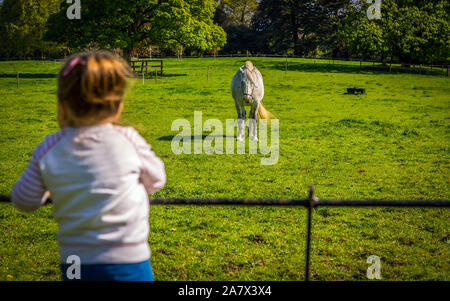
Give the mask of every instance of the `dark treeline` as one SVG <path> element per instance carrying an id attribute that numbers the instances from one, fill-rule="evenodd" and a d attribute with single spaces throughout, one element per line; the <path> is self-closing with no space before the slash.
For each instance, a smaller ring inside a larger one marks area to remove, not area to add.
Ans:
<path id="1" fill-rule="evenodd" d="M 227 34 L 227 41 L 221 53 L 230 53 L 273 54 L 307 56 L 319 56 L 367 59 L 383 61 L 400 61 L 408 63 L 446 63 L 450 57 L 449 2 L 444 0 L 382 0 L 381 5 L 381 19 L 369 19 L 366 12 L 370 6 L 365 1 L 317 0 L 260 0 L 249 21 L 240 23 L 236 18 L 233 22 L 226 18 L 227 4 L 219 5 L 214 19 L 224 28 Z"/>
<path id="2" fill-rule="evenodd" d="M 60 57 L 72 52 L 88 49 L 106 48 L 120 51 L 124 56 L 139 55 L 193 55 L 216 54 L 269 54 L 362 59 L 386 62 L 399 61 L 406 63 L 448 63 L 450 56 L 450 2 L 446 0 L 381 0 L 381 18 L 369 18 L 368 9 L 379 0 L 367 4 L 366 0 L 134 0 L 82 0 L 81 20 L 68 20 L 66 14 L 69 4 L 62 0 L 5 0 L 0 6 L 0 58 L 52 56 Z"/>

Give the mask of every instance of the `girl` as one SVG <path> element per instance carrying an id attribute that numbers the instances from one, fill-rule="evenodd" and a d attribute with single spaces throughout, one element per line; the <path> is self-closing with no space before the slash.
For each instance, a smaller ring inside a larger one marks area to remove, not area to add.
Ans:
<path id="1" fill-rule="evenodd" d="M 149 226 L 149 202 L 148 195 L 162 188 L 166 180 L 164 164 L 151 150 L 150 145 L 131 127 L 122 127 L 111 124 L 118 120 L 123 108 L 122 98 L 131 72 L 129 66 L 121 59 L 108 52 L 97 52 L 77 55 L 68 60 L 59 73 L 58 86 L 58 122 L 61 130 L 45 137 L 44 141 L 36 147 L 26 170 L 12 188 L 11 197 L 14 206 L 25 211 L 34 211 L 44 204 L 50 193 L 53 201 L 53 214 L 58 224 L 58 239 L 63 280 L 72 279 L 69 263 L 76 255 L 80 262 L 81 280 L 153 280 L 148 242 Z"/>

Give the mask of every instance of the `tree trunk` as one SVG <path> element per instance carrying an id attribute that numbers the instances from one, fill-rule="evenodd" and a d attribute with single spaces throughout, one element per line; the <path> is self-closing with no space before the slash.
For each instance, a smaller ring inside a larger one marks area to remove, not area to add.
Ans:
<path id="1" fill-rule="evenodd" d="M 123 58 L 127 61 L 131 61 L 131 56 L 133 47 L 131 46 L 127 46 L 127 47 L 123 49 Z"/>
<path id="2" fill-rule="evenodd" d="M 291 22 L 291 28 L 292 40 L 294 48 L 294 55 L 296 55 L 300 56 L 301 54 L 301 48 L 299 44 L 298 32 L 297 15 L 297 10 L 295 2 L 294 3 L 291 7 L 291 12 L 290 16 Z"/>
<path id="3" fill-rule="evenodd" d="M 243 26 L 245 23 L 245 17 L 246 9 L 246 5 L 244 5 L 243 9 L 242 9 L 240 18 L 240 22 Z"/>

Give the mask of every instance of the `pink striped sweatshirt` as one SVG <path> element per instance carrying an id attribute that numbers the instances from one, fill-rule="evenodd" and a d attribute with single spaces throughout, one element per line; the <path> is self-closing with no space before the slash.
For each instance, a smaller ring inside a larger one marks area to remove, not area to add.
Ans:
<path id="1" fill-rule="evenodd" d="M 57 240 L 59 244 L 60 259 L 63 264 L 69 255 L 79 255 L 82 264 L 107 263 L 135 263 L 150 259 L 150 249 L 148 244 L 149 226 L 149 203 L 148 194 L 154 193 L 164 186 L 166 179 L 164 165 L 134 128 L 114 126 L 112 123 L 92 126 L 76 128 L 66 128 L 45 137 L 44 141 L 36 147 L 26 170 L 12 188 L 11 197 L 14 206 L 25 211 L 35 211 L 45 202 L 44 192 L 49 191 L 53 202 L 53 214 L 58 224 Z"/>

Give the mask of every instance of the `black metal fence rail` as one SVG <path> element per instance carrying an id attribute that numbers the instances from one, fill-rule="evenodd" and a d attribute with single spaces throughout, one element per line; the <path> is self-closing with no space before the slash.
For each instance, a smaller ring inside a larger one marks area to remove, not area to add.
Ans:
<path id="1" fill-rule="evenodd" d="M 321 206 L 348 207 L 435 207 L 441 207 L 443 208 L 450 207 L 450 200 L 384 200 L 380 199 L 362 200 L 320 200 L 314 193 L 314 187 L 312 184 L 309 188 L 309 196 L 305 199 L 247 199 L 225 198 L 154 198 L 149 200 L 151 205 L 251 205 L 274 206 L 301 206 L 306 207 L 308 211 L 307 216 L 307 229 L 305 269 L 305 281 L 309 281 L 310 275 L 310 260 L 311 244 L 312 218 L 313 208 Z M 10 197 L 5 195 L 0 195 L 0 202 L 10 202 Z M 51 203 L 51 199 L 47 202 Z"/>
<path id="2" fill-rule="evenodd" d="M 378 199 L 366 200 L 320 200 L 314 193 L 314 185 L 309 187 L 309 197 L 306 199 L 246 199 L 222 198 L 159 198 L 151 199 L 149 204 L 158 205 L 245 205 L 282 206 L 303 206 L 308 209 L 307 223 L 306 257 L 305 262 L 305 281 L 309 281 L 310 275 L 310 259 L 311 243 L 312 221 L 312 208 L 320 206 L 351 207 L 450 207 L 450 200 L 382 200 Z"/>
<path id="3" fill-rule="evenodd" d="M 150 204 L 155 205 L 250 205 L 273 206 L 302 206 L 309 207 L 310 205 L 308 199 L 301 199 L 297 200 L 293 199 L 243 199 L 221 198 L 156 198 L 150 200 Z M 314 203 L 313 202 L 313 207 L 324 206 L 347 207 L 419 207 L 450 207 L 450 201 L 444 200 L 379 200 L 375 199 L 363 200 L 331 200 L 321 199 Z"/>

